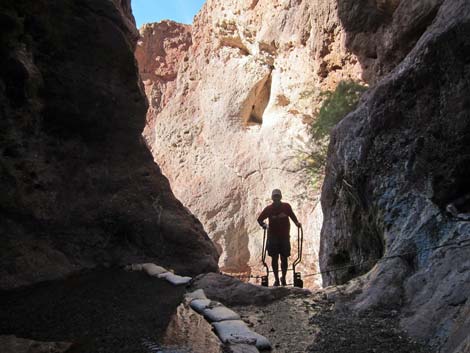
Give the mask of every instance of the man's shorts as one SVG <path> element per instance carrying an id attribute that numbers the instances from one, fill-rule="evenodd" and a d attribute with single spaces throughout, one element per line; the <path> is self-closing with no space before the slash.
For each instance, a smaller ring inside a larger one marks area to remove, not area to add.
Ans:
<path id="1" fill-rule="evenodd" d="M 272 237 L 272 236 L 267 238 L 267 247 L 268 255 L 272 257 L 273 256 L 279 255 L 279 254 L 284 257 L 289 257 L 291 249 L 289 237 Z"/>

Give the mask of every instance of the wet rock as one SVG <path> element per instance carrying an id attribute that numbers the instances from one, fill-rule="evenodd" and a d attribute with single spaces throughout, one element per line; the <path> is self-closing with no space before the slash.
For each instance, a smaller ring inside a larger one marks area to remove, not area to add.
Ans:
<path id="1" fill-rule="evenodd" d="M 164 334 L 176 309 L 183 299 L 184 288 L 173 286 L 165 281 L 152 277 L 140 272 L 128 272 L 117 269 L 94 270 L 87 273 L 61 280 L 38 284 L 30 287 L 1 293 L 0 308 L 0 332 L 14 334 L 18 337 L 27 337 L 42 341 L 65 341 L 74 343 L 73 352 L 131 353 L 143 352 L 142 339 L 146 338 L 161 346 Z M 0 352 L 4 352 L 0 343 Z"/>
<path id="2" fill-rule="evenodd" d="M 72 345 L 72 343 L 62 342 L 41 342 L 27 339 L 19 338 L 15 336 L 11 335 L 0 335 L 0 347 L 2 347 L 2 353 L 63 353 L 68 351 Z"/>

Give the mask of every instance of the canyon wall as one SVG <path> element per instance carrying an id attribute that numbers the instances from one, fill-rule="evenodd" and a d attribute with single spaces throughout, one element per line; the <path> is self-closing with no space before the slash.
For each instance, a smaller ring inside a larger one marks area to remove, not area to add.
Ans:
<path id="1" fill-rule="evenodd" d="M 339 81 L 346 79 L 360 80 L 362 70 L 358 61 L 345 47 L 346 38 L 340 27 L 335 3 L 331 1 L 302 1 L 270 0 L 220 1 L 208 0 L 195 19 L 192 28 L 192 45 L 187 49 L 173 40 L 176 24 L 164 23 L 144 26 L 136 55 L 139 61 L 141 75 L 147 87 L 159 87 L 157 95 L 147 94 L 157 108 L 150 112 L 151 128 L 145 131 L 144 136 L 156 160 L 169 180 L 176 195 L 200 220 L 221 254 L 219 266 L 226 272 L 260 272 L 261 268 L 262 231 L 256 221 L 257 216 L 270 201 L 271 190 L 279 187 L 283 192 L 283 199 L 292 205 L 304 227 L 306 241 L 302 266 L 303 273 L 317 270 L 320 226 L 323 219 L 319 203 L 319 190 L 311 187 L 310 178 L 299 164 L 300 150 L 305 150 L 309 142 L 308 123 L 313 120 L 322 98 L 321 91 L 335 88 Z M 165 49 L 171 46 L 180 48 L 176 79 L 162 88 L 157 78 L 149 77 L 148 72 L 152 70 L 158 75 L 159 69 L 152 66 L 157 61 L 160 68 L 174 62 L 175 53 Z M 296 231 L 291 229 L 291 238 L 296 252 Z M 168 86 L 173 93 L 170 98 L 160 92 L 168 92 Z M 166 50 L 159 51 L 145 49 L 153 46 Z M 162 39 L 161 30 L 168 30 L 168 35 Z M 321 277 L 312 277 L 313 282 L 319 283 Z M 186 27 L 181 26 L 180 32 L 185 33 Z"/>
<path id="2" fill-rule="evenodd" d="M 176 79 L 179 65 L 185 56 L 192 42 L 191 37 L 191 26 L 177 23 L 168 19 L 159 23 L 145 24 L 139 31 L 139 39 L 136 46 L 135 55 L 138 62 L 140 76 L 144 86 L 149 105 L 144 132 L 145 139 L 151 144 L 155 137 L 155 118 L 166 105 L 176 89 Z"/>
<path id="3" fill-rule="evenodd" d="M 0 8 L 0 223 L 0 289 L 7 289 L 61 277 L 86 268 L 124 264 L 129 262 L 153 260 L 185 273 L 197 273 L 217 269 L 217 253 L 198 220 L 175 198 L 141 137 L 147 106 L 133 54 L 138 35 L 128 0 L 112 1 L 70 0 L 2 1 Z"/>
<path id="4" fill-rule="evenodd" d="M 321 91 L 334 89 L 338 82 L 346 79 L 361 80 L 372 86 L 355 112 L 351 113 L 334 131 L 328 157 L 327 175 L 322 192 L 323 225 L 319 259 L 321 268 L 352 266 L 345 270 L 323 274 L 324 285 L 341 284 L 353 279 L 345 286 L 357 310 L 383 306 L 399 310 L 402 325 L 409 333 L 447 352 L 465 352 L 469 345 L 469 249 L 464 242 L 452 247 L 434 248 L 446 243 L 466 240 L 469 232 L 468 180 L 469 132 L 468 70 L 469 6 L 464 0 L 380 1 L 325 0 L 321 1 L 281 0 L 218 1 L 208 0 L 193 22 L 191 47 L 181 45 L 176 62 L 164 52 L 157 53 L 159 63 L 175 63 L 168 94 L 158 93 L 166 99 L 157 99 L 144 138 L 173 186 L 176 194 L 200 219 L 221 253 L 220 265 L 224 271 L 259 271 L 261 233 L 255 221 L 260 210 L 268 203 L 271 189 L 278 187 L 284 191 L 284 200 L 291 202 L 304 225 L 307 242 L 304 272 L 315 272 L 322 213 L 317 205 L 318 193 L 308 182 L 308 176 L 299 167 L 297 150 L 305 148 L 308 140 L 307 124 L 314 119 L 322 100 Z M 155 39 L 142 35 L 142 48 Z M 149 78 L 145 86 L 154 87 L 155 78 Z M 168 92 L 166 86 L 158 86 L 158 92 Z"/>
<path id="5" fill-rule="evenodd" d="M 346 287 L 353 298 L 354 307 L 362 310 L 383 306 L 400 310 L 402 326 L 411 334 L 430 343 L 442 352 L 468 352 L 470 348 L 470 301 L 470 225 L 469 221 L 470 137 L 470 4 L 463 0 L 419 1 L 395 1 L 383 11 L 363 1 L 341 0 L 338 8 L 341 22 L 347 31 L 347 45 L 358 57 L 363 67 L 378 82 L 363 98 L 358 108 L 344 119 L 334 130 L 329 148 L 327 170 L 322 195 L 324 217 L 320 258 L 322 268 L 346 266 L 363 261 L 363 269 L 356 266 L 344 271 L 323 274 L 325 284 L 339 284 L 368 271 L 365 275 L 352 281 Z M 450 242 L 456 245 L 440 247 Z M 383 256 L 388 259 L 377 262 Z"/>

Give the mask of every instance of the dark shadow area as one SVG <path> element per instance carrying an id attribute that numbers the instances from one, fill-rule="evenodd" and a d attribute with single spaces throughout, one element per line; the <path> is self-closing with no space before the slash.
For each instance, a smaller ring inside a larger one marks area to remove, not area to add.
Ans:
<path id="1" fill-rule="evenodd" d="M 389 0 L 378 1 L 370 0 L 338 0 L 338 13 L 341 23 L 346 31 L 346 48 L 357 56 L 363 71 L 363 79 L 370 84 L 375 83 L 382 76 L 388 73 L 401 62 L 412 49 L 416 43 L 433 21 L 443 1 L 411 1 Z"/>
<path id="2" fill-rule="evenodd" d="M 422 250 L 422 243 L 437 245 L 446 235 L 447 218 L 436 215 L 434 219 L 428 213 L 434 201 L 444 216 L 450 203 L 455 206 L 458 217 L 451 221 L 465 220 L 469 208 L 470 152 L 470 100 L 469 96 L 470 24 L 466 17 L 455 19 L 439 18 L 439 30 L 426 32 L 426 42 L 412 54 L 412 59 L 391 74 L 392 78 L 369 90 L 362 103 L 333 131 L 322 195 L 324 218 L 320 254 L 324 268 L 355 264 L 365 260 L 371 260 L 363 270 L 367 271 L 375 264 L 374 260 L 383 256 L 386 241 L 391 255 L 398 253 L 390 244 L 401 244 L 406 251 Z M 395 25 L 403 24 L 391 41 L 400 38 L 400 48 L 413 47 L 434 18 L 442 2 L 436 1 L 427 7 L 421 2 L 412 3 L 402 1 L 393 14 L 390 30 L 395 34 Z M 327 273 L 323 278 L 326 284 L 343 283 L 359 274 L 354 270 L 335 275 Z M 353 21 L 353 14 L 345 14 L 343 6 L 339 6 L 340 14 L 345 21 L 345 27 L 358 31 L 349 21 Z M 411 257 L 404 259 L 412 272 L 424 265 Z M 402 234 L 416 231 L 420 240 L 408 239 Z M 362 10 L 346 0 L 340 0 L 339 4 L 349 4 L 351 12 Z M 366 29 L 375 30 L 376 22 L 364 22 Z M 447 2 L 447 12 L 451 9 L 457 11 L 452 2 Z M 452 237 L 464 236 L 465 231 L 455 231 Z M 412 37 L 404 39 L 406 33 L 414 33 Z M 410 14 L 418 15 L 413 23 Z M 419 222 L 430 217 L 424 226 Z M 384 30 L 387 22 L 379 26 Z M 351 32 L 353 36 L 360 32 Z"/>
<path id="3" fill-rule="evenodd" d="M 185 287 L 175 287 L 163 280 L 150 277 L 143 273 L 131 273 L 120 270 L 98 270 L 92 273 L 73 277 L 66 280 L 45 283 L 26 289 L 0 293 L 0 336 L 5 334 L 42 341 L 67 341 L 75 344 L 71 351 L 75 353 L 102 352 L 116 353 L 121 352 L 131 353 L 148 352 L 142 344 L 142 340 L 160 341 L 177 307 L 181 303 Z"/>
<path id="4" fill-rule="evenodd" d="M 72 263 L 74 268 L 152 260 L 180 271 L 217 270 L 215 249 L 200 224 L 172 194 L 168 181 L 161 173 L 150 152 L 143 143 L 141 134 L 144 127 L 147 103 L 139 81 L 134 52 L 138 33 L 128 12 L 130 1 L 59 0 L 47 1 L 5 0 L 0 3 L 0 235 L 2 245 L 0 252 L 0 288 L 11 288 L 54 277 L 48 277 L 46 268 L 69 267 L 63 273 L 72 272 Z M 15 265 L 23 256 L 24 267 Z"/>

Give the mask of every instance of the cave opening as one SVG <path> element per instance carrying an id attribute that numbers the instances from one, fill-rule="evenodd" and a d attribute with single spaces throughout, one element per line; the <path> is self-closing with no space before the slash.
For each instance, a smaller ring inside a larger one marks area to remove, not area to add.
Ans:
<path id="1" fill-rule="evenodd" d="M 242 111 L 242 117 L 243 123 L 245 127 L 258 125 L 262 125 L 264 112 L 270 100 L 271 94 L 271 86 L 272 78 L 270 73 L 269 75 L 255 85 L 251 91 L 248 98 Z"/>

